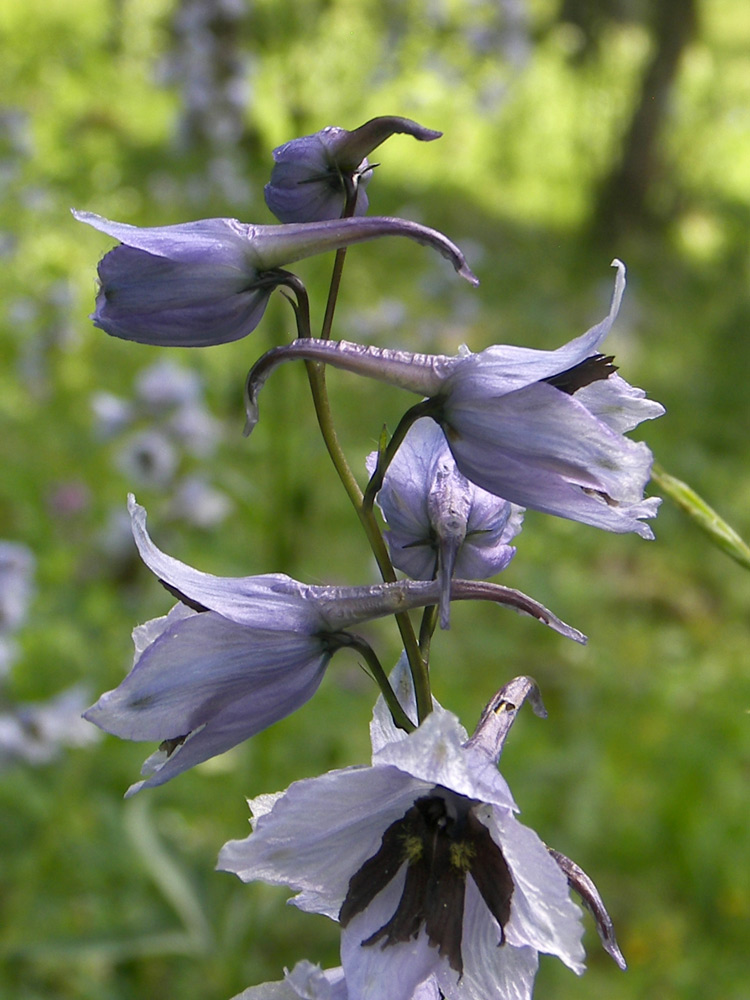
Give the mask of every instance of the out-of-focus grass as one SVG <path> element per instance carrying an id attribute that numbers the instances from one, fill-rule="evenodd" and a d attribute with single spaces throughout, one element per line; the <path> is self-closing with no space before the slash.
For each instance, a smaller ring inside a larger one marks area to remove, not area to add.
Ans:
<path id="1" fill-rule="evenodd" d="M 1 16 L 3 101 L 28 115 L 28 149 L 5 152 L 0 227 L 11 239 L 0 272 L 1 535 L 30 544 L 38 559 L 37 595 L 9 690 L 18 699 L 43 698 L 75 681 L 87 680 L 93 696 L 119 682 L 131 659 L 130 628 L 167 610 L 171 602 L 134 558 L 113 564 L 98 546 L 108 511 L 133 486 L 112 465 L 112 448 L 95 440 L 89 400 L 95 389 L 127 394 L 135 373 L 161 352 L 109 339 L 85 320 L 94 295 L 93 264 L 109 243 L 71 221 L 70 204 L 146 225 L 216 214 L 269 222 L 260 198 L 273 144 L 332 122 L 353 126 L 375 113 L 404 113 L 445 130 L 442 141 L 423 147 L 397 137 L 384 147 L 370 192 L 374 213 L 416 216 L 462 242 L 483 283 L 474 293 L 419 247 L 391 242 L 355 248 L 348 257 L 336 335 L 419 350 L 454 351 L 463 340 L 476 350 L 496 341 L 555 347 L 604 315 L 612 282 L 609 259 L 617 253 L 630 267 L 626 301 L 607 348 L 616 353 L 624 375 L 667 405 L 668 417 L 639 430 L 667 469 L 697 488 L 746 538 L 750 531 L 746 372 L 750 367 L 746 188 L 695 150 L 727 149 L 733 164 L 748 161 L 747 133 L 741 129 L 746 58 L 721 19 L 708 17 L 680 81 L 665 142 L 672 172 L 662 183 L 682 207 L 667 231 L 593 253 L 579 236 L 594 180 L 605 170 L 630 104 L 647 39 L 632 28 L 614 34 L 603 62 L 577 71 L 566 62 L 564 35 L 547 33 L 522 72 L 496 71 L 508 92 L 490 111 L 476 104 L 478 88 L 495 82 L 490 63 L 467 62 L 446 34 L 436 61 L 405 10 L 404 37 L 383 62 L 387 17 L 380 5 L 296 3 L 305 31 L 287 32 L 286 5 L 256 4 L 255 94 L 248 118 L 265 153 L 246 165 L 258 198 L 248 207 L 212 195 L 196 205 L 179 186 L 201 163 L 179 158 L 169 144 L 177 96 L 153 83 L 171 5 L 115 4 L 77 0 L 62 5 L 7 3 Z M 741 999 L 747 990 L 746 931 L 750 908 L 747 848 L 748 706 L 747 653 L 750 576 L 707 543 L 666 504 L 652 544 L 530 514 L 504 582 L 533 594 L 591 637 L 584 649 L 498 608 L 456 606 L 451 631 L 434 640 L 434 691 L 471 728 L 489 695 L 516 673 L 537 677 L 550 713 L 546 723 L 524 712 L 509 741 L 503 765 L 526 820 L 596 878 L 613 915 L 630 968 L 624 976 L 603 956 L 589 927 L 590 970 L 581 981 L 551 960 L 543 960 L 537 995 Z M 245 798 L 368 756 L 367 725 L 375 692 L 353 658 L 341 653 L 312 703 L 248 744 L 133 803 L 120 799 L 150 748 L 108 739 L 41 769 L 14 767 L 0 775 L 0 996 L 67 1000 L 228 997 L 248 984 L 274 978 L 301 957 L 336 964 L 336 928 L 284 905 L 286 893 L 212 871 L 218 848 L 247 830 Z M 205 377 L 211 409 L 227 424 L 227 436 L 210 470 L 237 505 L 222 529 L 208 532 L 165 522 L 157 492 L 139 489 L 155 539 L 174 555 L 215 573 L 285 571 L 309 582 L 374 580 L 374 570 L 315 433 L 302 368 L 275 372 L 263 393 L 261 422 L 249 442 L 241 438 L 241 379 L 260 351 L 293 335 L 292 314 L 280 299 L 251 339 L 205 352 L 173 352 Z M 360 470 L 385 421 L 392 427 L 408 402 L 401 393 L 332 372 L 328 381 L 344 444 Z M 319 320 L 330 259 L 300 264 Z M 399 654 L 393 627 L 381 622 L 368 631 L 387 663 Z M 73 510 L 60 503 L 61 489 L 73 485 L 88 499 Z M 703 70 L 717 59 L 722 79 Z M 387 318 L 403 302 L 402 319 Z"/>

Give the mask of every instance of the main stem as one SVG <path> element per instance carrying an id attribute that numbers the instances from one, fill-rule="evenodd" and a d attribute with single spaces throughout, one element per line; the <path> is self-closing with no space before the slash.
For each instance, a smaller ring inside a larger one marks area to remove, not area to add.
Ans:
<path id="1" fill-rule="evenodd" d="M 326 384 L 325 365 L 309 361 L 305 363 L 318 424 L 326 447 L 337 474 L 356 512 L 374 555 L 383 581 L 394 582 L 396 577 L 384 540 L 373 511 L 372 502 L 364 503 L 364 496 L 343 452 L 334 426 Z M 419 724 L 432 711 L 432 703 L 427 662 L 422 656 L 410 616 L 406 611 L 394 615 L 408 661 L 414 685 Z M 346 248 L 340 248 L 336 253 L 321 335 L 321 339 L 330 339 L 331 330 L 346 256 Z M 356 187 L 352 183 L 348 188 L 344 216 L 352 216 L 356 202 Z M 392 705 L 395 695 L 384 674 L 376 677 L 388 704 Z"/>

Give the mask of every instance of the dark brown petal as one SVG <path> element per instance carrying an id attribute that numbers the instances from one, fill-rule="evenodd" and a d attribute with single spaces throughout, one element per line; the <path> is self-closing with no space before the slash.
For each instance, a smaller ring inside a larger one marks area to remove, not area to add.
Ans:
<path id="1" fill-rule="evenodd" d="M 390 825 L 383 834 L 381 845 L 377 852 L 365 862 L 350 880 L 347 893 L 339 913 L 339 921 L 344 928 L 353 917 L 365 910 L 381 890 L 393 879 L 406 858 L 404 842 L 406 818 L 415 810 L 411 809 L 407 814 Z"/>
<path id="2" fill-rule="evenodd" d="M 613 363 L 615 356 L 605 356 L 601 354 L 595 354 L 571 368 L 543 380 L 563 392 L 572 395 L 579 389 L 598 380 L 605 380 L 618 369 Z"/>
<path id="3" fill-rule="evenodd" d="M 470 868 L 470 873 L 486 905 L 501 927 L 501 942 L 504 941 L 504 928 L 510 918 L 511 900 L 514 889 L 514 885 L 511 873 L 502 851 L 492 838 L 488 829 L 479 820 L 472 811 L 468 819 L 471 841 L 476 853 Z"/>

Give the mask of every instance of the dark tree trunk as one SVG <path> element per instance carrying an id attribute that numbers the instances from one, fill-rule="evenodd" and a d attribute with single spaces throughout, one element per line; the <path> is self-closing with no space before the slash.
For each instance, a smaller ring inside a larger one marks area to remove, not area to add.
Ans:
<path id="1" fill-rule="evenodd" d="M 654 214 L 649 205 L 649 193 L 659 172 L 659 142 L 668 110 L 670 95 L 677 75 L 682 54 L 694 35 L 697 22 L 697 0 L 659 0 L 655 5 L 653 26 L 654 54 L 644 74 L 640 95 L 627 132 L 624 138 L 620 157 L 609 176 L 603 182 L 594 206 L 592 221 L 593 234 L 598 241 L 610 244 L 622 233 L 653 220 Z"/>

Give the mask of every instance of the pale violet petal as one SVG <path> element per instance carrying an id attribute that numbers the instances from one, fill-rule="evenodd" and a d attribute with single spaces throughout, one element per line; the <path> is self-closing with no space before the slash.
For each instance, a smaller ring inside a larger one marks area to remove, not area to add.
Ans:
<path id="1" fill-rule="evenodd" d="M 659 501 L 639 499 L 650 474 L 652 456 L 645 443 L 628 441 L 593 416 L 577 400 L 542 383 L 502 398 L 450 411 L 451 424 L 462 432 L 447 436 L 459 469 L 478 486 L 521 505 L 620 532 L 633 531 L 651 538 L 651 530 L 637 520 L 654 516 Z"/>
<path id="2" fill-rule="evenodd" d="M 335 996 L 346 996 L 345 989 L 339 989 L 334 992 L 333 986 L 343 986 L 344 975 L 341 966 L 336 969 L 323 971 L 320 967 L 306 961 L 297 963 L 292 971 L 285 973 L 285 979 L 293 988 L 298 997 L 302 1000 L 334 1000 Z"/>
<path id="3" fill-rule="evenodd" d="M 379 766 L 389 764 L 429 785 L 441 785 L 473 798 L 474 782 L 462 745 L 467 739 L 466 732 L 452 713 L 447 712 L 432 712 L 420 726 L 404 740 L 385 745 L 373 757 L 373 763 Z"/>
<path id="4" fill-rule="evenodd" d="M 468 401 L 480 395 L 503 395 L 572 368 L 591 355 L 608 335 L 618 312 L 625 286 L 625 268 L 620 261 L 613 261 L 617 274 L 610 309 L 607 317 L 584 334 L 556 350 L 548 351 L 501 345 L 492 346 L 477 354 L 464 355 L 462 363 L 451 369 L 445 388 L 456 402 Z"/>
<path id="5" fill-rule="evenodd" d="M 463 928 L 463 975 L 457 984 L 450 969 L 443 966 L 438 973 L 441 988 L 448 1000 L 531 1000 L 538 963 L 538 952 L 532 947 L 515 947 L 508 943 L 500 945 L 501 934 L 499 926 L 488 910 L 473 880 L 467 879 Z"/>
<path id="6" fill-rule="evenodd" d="M 297 963 L 291 972 L 286 971 L 284 981 L 272 982 L 248 988 L 232 1000 L 348 1000 L 342 967 L 324 970 L 310 962 L 304 960 Z"/>
<path id="7" fill-rule="evenodd" d="M 253 829 L 254 829 L 259 819 L 271 810 L 279 799 L 283 796 L 284 792 L 280 791 L 273 793 L 263 793 L 257 796 L 247 800 L 251 813 L 250 823 Z"/>
<path id="8" fill-rule="evenodd" d="M 275 574 L 235 578 L 223 578 L 199 571 L 162 552 L 151 540 L 146 529 L 146 512 L 131 495 L 128 500 L 134 538 L 142 558 L 154 574 L 191 600 L 210 609 L 239 624 L 264 628 L 305 632 L 312 634 L 322 629 L 324 624 L 313 603 L 304 599 L 301 585 L 284 574 Z"/>
<path id="9" fill-rule="evenodd" d="M 349 879 L 379 848 L 383 833 L 390 824 L 403 816 L 416 798 L 426 790 L 424 784 L 391 767 L 345 769 L 293 783 L 271 810 L 257 821 L 254 832 L 247 839 L 230 841 L 220 851 L 218 868 L 236 873 L 243 881 L 259 880 L 289 886 L 300 893 L 293 901 L 300 909 L 327 914 L 335 920 L 348 890 Z"/>
<path id="10" fill-rule="evenodd" d="M 213 612 L 192 613 L 180 619 L 160 619 L 147 633 L 155 638 L 138 654 L 133 669 L 117 688 L 104 694 L 86 714 L 86 718 L 107 731 L 125 739 L 162 741 L 184 736 L 213 717 L 223 715 L 225 725 L 230 721 L 250 733 L 268 725 L 274 702 L 286 705 L 297 700 L 314 680 L 316 687 L 329 656 L 320 641 L 310 636 L 274 630 L 250 629 L 232 622 Z"/>
<path id="11" fill-rule="evenodd" d="M 142 773 L 149 777 L 128 791 L 160 785 L 191 767 L 228 750 L 301 707 L 317 690 L 331 654 L 316 637 L 290 632 L 253 629 L 232 622 L 213 612 L 196 613 L 179 604 L 167 617 L 146 624 L 135 631 L 136 655 L 133 669 L 117 688 L 104 694 L 84 715 L 86 720 L 121 738 L 156 741 L 166 745 L 146 760 Z"/>
<path id="12" fill-rule="evenodd" d="M 373 764 L 378 753 L 386 744 L 407 740 L 409 734 L 396 726 L 381 694 L 376 701 L 370 726 L 370 733 L 373 755 Z M 396 665 L 389 676 L 389 682 L 394 690 L 399 701 L 409 718 L 416 722 L 417 712 L 413 683 L 407 657 L 403 652 Z M 432 715 L 454 717 L 432 696 Z M 460 728 L 459 733 L 465 732 Z"/>
<path id="13" fill-rule="evenodd" d="M 267 982 L 254 987 L 250 987 L 235 995 L 231 1000 L 299 1000 L 299 995 L 289 983 L 285 981 Z"/>
<path id="14" fill-rule="evenodd" d="M 530 946 L 539 951 L 556 955 L 578 975 L 584 971 L 584 951 L 581 940 L 583 932 L 580 908 L 571 900 L 567 880 L 536 833 L 519 822 L 511 813 L 501 810 L 493 810 L 490 818 L 484 817 L 494 839 L 500 846 L 513 875 L 514 885 L 510 919 L 505 928 L 508 943 L 516 947 Z"/>
<path id="15" fill-rule="evenodd" d="M 665 408 L 654 400 L 648 399 L 644 390 L 631 385 L 615 372 L 605 380 L 598 380 L 576 391 L 575 398 L 580 402 L 596 417 L 616 432 L 623 434 L 633 429 L 643 421 L 657 418 L 665 413 Z"/>
<path id="16" fill-rule="evenodd" d="M 171 257 L 177 255 L 190 259 L 196 259 L 208 254 L 210 258 L 233 259 L 235 266 L 240 267 L 243 262 L 243 255 L 253 228 L 230 218 L 215 218 L 159 227 L 141 227 L 109 220 L 92 212 L 72 210 L 75 219 L 89 225 L 122 243 L 152 255 Z"/>
<path id="17" fill-rule="evenodd" d="M 273 283 L 256 283 L 255 271 L 237 272 L 232 264 L 209 266 L 208 261 L 189 262 L 151 255 L 123 244 L 110 251 L 98 264 L 100 287 L 92 320 L 96 326 L 113 336 L 134 342 L 167 347 L 201 347 L 235 341 L 251 333 L 261 321 L 273 289 Z"/>
<path id="18" fill-rule="evenodd" d="M 423 928 L 417 939 L 384 948 L 380 943 L 363 947 L 361 943 L 383 926 L 397 909 L 404 885 L 405 866 L 362 913 L 354 916 L 341 933 L 341 957 L 351 1000 L 411 1000 L 417 988 L 441 963 L 435 948 L 430 947 Z"/>
<path id="19" fill-rule="evenodd" d="M 501 482 L 502 470 L 488 469 L 496 455 L 523 456 L 525 462 L 541 470 L 550 472 L 589 488 L 605 491 L 614 499 L 633 502 L 641 497 L 650 472 L 651 454 L 645 444 L 628 440 L 595 418 L 576 397 L 565 394 L 544 383 L 538 383 L 518 392 L 473 406 L 451 407 L 447 415 L 452 425 L 460 427 L 462 436 L 471 435 L 477 451 L 481 443 L 485 449 L 486 479 L 495 483 Z M 494 491 L 512 500 L 516 498 Z"/>
<path id="20" fill-rule="evenodd" d="M 389 467 L 377 499 L 388 526 L 386 537 L 394 566 L 414 579 L 433 579 L 437 574 L 445 590 L 450 575 L 465 579 L 482 579 L 496 574 L 507 566 L 516 551 L 507 542 L 520 530 L 523 516 L 509 516 L 519 508 L 468 481 L 458 470 L 442 430 L 432 419 L 422 418 L 412 425 Z M 447 609 L 443 590 L 441 600 L 441 623 L 447 624 Z M 368 471 L 374 472 L 376 453 L 368 457 Z"/>

